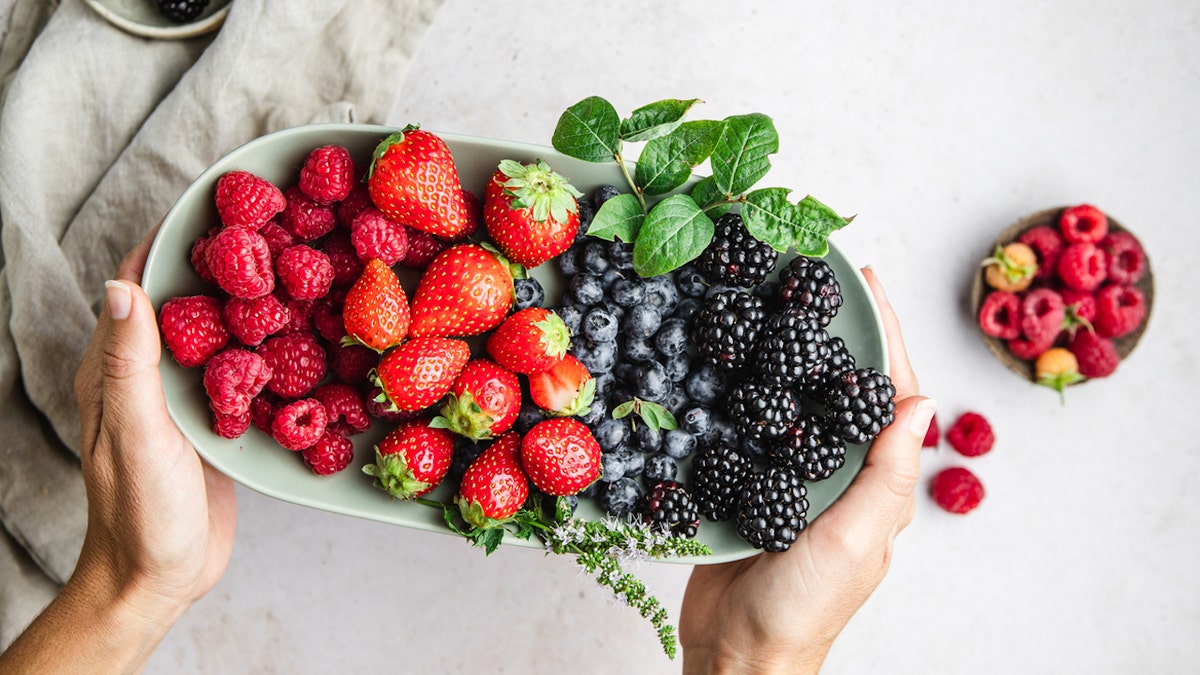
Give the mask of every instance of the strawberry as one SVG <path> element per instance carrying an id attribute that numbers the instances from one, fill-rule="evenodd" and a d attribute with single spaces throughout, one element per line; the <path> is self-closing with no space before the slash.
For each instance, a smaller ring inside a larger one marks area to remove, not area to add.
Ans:
<path id="1" fill-rule="evenodd" d="M 511 519 L 524 503 L 529 494 L 529 482 L 520 464 L 519 453 L 522 440 L 517 433 L 511 431 L 502 435 L 471 463 L 463 475 L 458 494 L 455 499 L 464 520 L 469 524 L 482 530 L 494 529 Z"/>
<path id="2" fill-rule="evenodd" d="M 475 440 L 491 438 L 509 430 L 517 418 L 521 405 L 520 385 L 514 373 L 487 359 L 474 359 L 465 365 L 452 386 L 441 409 L 441 415 L 432 421 L 432 425 Z"/>
<path id="3" fill-rule="evenodd" d="M 502 322 L 512 306 L 514 294 L 513 278 L 507 266 L 494 254 L 478 245 L 464 244 L 451 247 L 438 254 L 425 270 L 414 293 L 411 308 L 412 320 L 409 332 L 411 337 L 438 337 L 475 335 L 494 328 Z"/>
<path id="4" fill-rule="evenodd" d="M 535 267 L 565 251 L 574 242 L 580 223 L 576 199 L 583 196 L 543 160 L 524 165 L 512 160 L 502 160 L 487 185 L 484 198 L 484 220 L 488 233 L 509 259 L 527 267 Z"/>
<path id="5" fill-rule="evenodd" d="M 558 418 L 539 422 L 528 431 L 521 443 L 521 464 L 532 482 L 539 490 L 553 496 L 568 496 L 577 494 L 600 478 L 601 449 L 588 427 L 578 420 L 566 418 Z"/>
<path id="6" fill-rule="evenodd" d="M 407 298 L 396 274 L 380 259 L 371 259 L 367 263 L 362 273 L 347 293 L 343 311 L 343 321 L 347 336 L 342 343 L 360 343 L 379 352 L 400 344 L 409 332 L 410 314 Z"/>
<path id="7" fill-rule="evenodd" d="M 375 447 L 376 462 L 363 467 L 363 472 L 375 478 L 374 486 L 389 494 L 392 498 L 405 500 L 419 497 L 433 490 L 442 480 L 450 468 L 454 449 L 454 437 L 449 431 L 431 427 L 425 418 L 400 424 Z"/>
<path id="8" fill-rule="evenodd" d="M 368 174 L 367 184 L 370 195 L 377 208 L 392 220 L 436 236 L 452 239 L 459 237 L 472 225 L 473 219 L 463 195 L 459 176 L 449 149 L 440 137 L 410 125 L 384 139 L 377 147 Z"/>
<path id="9" fill-rule="evenodd" d="M 448 392 L 470 356 L 469 346 L 461 340 L 436 337 L 410 339 L 399 347 L 386 353 L 377 367 L 373 377 L 374 383 L 382 389 L 382 397 L 391 403 L 390 409 L 405 411 L 421 410 L 434 404 Z"/>
<path id="10" fill-rule="evenodd" d="M 561 360 L 570 346 L 570 331 L 560 317 L 552 311 L 538 307 L 531 307 L 516 312 L 509 316 L 488 339 L 486 345 L 487 353 L 501 365 L 517 373 L 528 374 L 546 371 Z"/>
<path id="11" fill-rule="evenodd" d="M 552 368 L 528 376 L 531 400 L 540 408 L 552 414 L 565 417 L 587 413 L 595 395 L 595 381 L 586 367 L 574 356 L 566 354 Z"/>

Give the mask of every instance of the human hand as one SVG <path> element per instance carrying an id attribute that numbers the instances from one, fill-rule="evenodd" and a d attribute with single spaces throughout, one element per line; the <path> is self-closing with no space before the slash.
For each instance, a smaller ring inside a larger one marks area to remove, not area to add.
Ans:
<path id="1" fill-rule="evenodd" d="M 922 397 L 903 344 L 899 322 L 872 270 L 862 270 L 881 312 L 890 356 L 890 376 L 897 390 L 895 421 L 874 440 L 859 474 L 843 495 L 809 525 L 787 552 L 761 555 L 729 563 L 695 567 L 686 590 L 680 619 L 680 635 L 686 672 L 817 672 L 833 641 L 882 580 L 890 563 L 894 538 L 910 522 L 914 512 L 920 448 L 936 406 L 934 400 Z"/>

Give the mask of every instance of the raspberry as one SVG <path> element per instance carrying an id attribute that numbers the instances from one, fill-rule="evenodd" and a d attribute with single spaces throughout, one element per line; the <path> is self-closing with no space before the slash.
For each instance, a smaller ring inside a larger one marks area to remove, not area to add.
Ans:
<path id="1" fill-rule="evenodd" d="M 312 312 L 314 328 L 320 336 L 330 343 L 337 344 L 347 335 L 344 326 L 343 316 L 339 307 L 325 299 L 314 303 Z"/>
<path id="2" fill-rule="evenodd" d="M 1074 290 L 1091 291 L 1100 286 L 1106 278 L 1107 270 L 1107 262 L 1106 255 L 1103 250 L 1093 243 L 1084 242 L 1069 245 L 1064 250 L 1058 261 L 1057 270 L 1060 278 L 1065 286 Z"/>
<path id="3" fill-rule="evenodd" d="M 1068 326 L 1079 325 L 1090 325 L 1095 320 L 1097 307 L 1095 296 L 1091 293 L 1072 289 L 1061 289 L 1060 294 L 1067 312 Z"/>
<path id="4" fill-rule="evenodd" d="M 404 266 L 411 269 L 423 270 L 442 250 L 446 248 L 446 244 L 429 233 L 411 228 L 408 228 L 406 233 L 408 246 L 406 256 L 398 262 Z"/>
<path id="5" fill-rule="evenodd" d="M 159 312 L 159 321 L 164 340 L 173 357 L 181 366 L 190 368 L 203 365 L 228 343 L 229 333 L 222 322 L 220 303 L 216 298 L 202 295 L 175 297 L 165 302 Z"/>
<path id="6" fill-rule="evenodd" d="M 331 383 L 319 387 L 313 391 L 312 396 L 321 402 L 327 413 L 327 428 L 344 436 L 354 435 L 366 431 L 371 423 L 360 394 L 351 386 L 339 383 Z"/>
<path id="7" fill-rule="evenodd" d="M 359 259 L 364 262 L 374 258 L 380 259 L 389 267 L 404 259 L 408 252 L 408 240 L 406 227 L 389 219 L 376 209 L 370 208 L 363 211 L 353 222 L 351 228 L 351 240 Z"/>
<path id="8" fill-rule="evenodd" d="M 282 404 L 281 399 L 267 391 L 263 391 L 253 398 L 250 405 L 251 420 L 253 425 L 264 433 L 270 435 L 272 422 Z"/>
<path id="9" fill-rule="evenodd" d="M 972 412 L 965 412 L 953 424 L 946 434 L 946 439 L 956 451 L 965 456 L 974 457 L 987 453 L 991 450 L 995 440 L 994 433 L 990 424 L 982 415 Z"/>
<path id="10" fill-rule="evenodd" d="M 1096 207 L 1087 204 L 1083 204 L 1065 209 L 1059 217 L 1059 226 L 1064 238 L 1069 244 L 1082 243 L 1096 243 L 1102 240 L 1108 232 L 1108 217 Z"/>
<path id="11" fill-rule="evenodd" d="M 1065 317 L 1065 310 L 1061 296 L 1056 292 L 1047 288 L 1039 288 L 1028 292 L 1022 301 L 1021 320 L 1021 333 L 1032 342 L 1040 344 L 1052 343 L 1061 331 Z"/>
<path id="12" fill-rule="evenodd" d="M 1102 378 L 1111 375 L 1117 368 L 1120 362 L 1120 357 L 1112 340 L 1098 335 L 1090 331 L 1080 331 L 1068 342 L 1068 348 L 1076 357 L 1080 374 L 1088 378 Z"/>
<path id="13" fill-rule="evenodd" d="M 976 508 L 985 496 L 983 485 L 975 475 L 967 469 L 962 467 L 951 467 L 944 469 L 935 476 L 931 484 L 930 493 L 937 504 L 948 512 L 959 514 L 964 514 Z"/>
<path id="14" fill-rule="evenodd" d="M 372 386 L 364 398 L 365 408 L 370 416 L 394 425 L 418 419 L 423 413 L 419 411 L 401 411 L 391 409 L 389 402 L 379 386 Z"/>
<path id="15" fill-rule="evenodd" d="M 1009 350 L 1015 357 L 1025 360 L 1033 360 L 1050 347 L 1054 343 L 1041 343 L 1032 341 L 1025 338 L 1017 338 L 1008 341 L 1007 346 Z"/>
<path id="16" fill-rule="evenodd" d="M 299 243 L 296 237 L 286 230 L 273 219 L 261 227 L 258 233 L 263 236 L 267 243 L 272 260 L 275 260 L 282 251 Z"/>
<path id="17" fill-rule="evenodd" d="M 248 299 L 261 297 L 273 291 L 275 282 L 270 251 L 266 241 L 258 232 L 240 227 L 226 227 L 215 235 L 205 251 L 206 262 L 218 285 L 232 296 Z"/>
<path id="18" fill-rule="evenodd" d="M 299 188 L 306 196 L 317 203 L 328 204 L 341 201 L 349 195 L 354 184 L 354 164 L 349 152 L 345 147 L 334 145 L 328 145 L 312 150 L 308 156 L 304 166 L 300 171 Z"/>
<path id="19" fill-rule="evenodd" d="M 1119 338 L 1129 334 L 1138 328 L 1146 314 L 1146 305 L 1144 295 L 1136 286 L 1110 285 L 1100 290 L 1096 296 L 1097 309 L 1094 324 L 1097 333 L 1103 337 Z"/>
<path id="20" fill-rule="evenodd" d="M 311 392 L 326 374 L 325 353 L 312 335 L 305 333 L 296 333 L 272 338 L 264 342 L 258 349 L 258 353 L 271 369 L 273 376 L 266 386 L 270 391 L 286 398 L 298 398 Z"/>
<path id="21" fill-rule="evenodd" d="M 380 355 L 372 349 L 359 344 L 345 345 L 335 344 L 331 347 L 332 355 L 330 362 L 330 368 L 338 379 L 345 383 L 352 385 L 360 385 L 368 381 L 370 371 L 378 365 Z"/>
<path id="22" fill-rule="evenodd" d="M 220 177 L 217 182 L 214 200 L 221 222 L 227 226 L 248 228 L 256 230 L 285 208 L 286 202 L 284 196 L 275 185 L 246 171 L 231 171 Z"/>
<path id="23" fill-rule="evenodd" d="M 1006 291 L 992 291 L 984 300 L 981 306 L 978 320 L 980 327 L 985 334 L 1001 339 L 1008 340 L 1020 337 L 1021 331 L 1021 303 L 1019 298 L 1016 294 Z"/>
<path id="24" fill-rule="evenodd" d="M 1118 284 L 1135 284 L 1146 274 L 1147 262 L 1145 253 L 1140 244 L 1134 236 L 1126 232 L 1111 232 L 1101 241 L 1100 246 L 1106 253 L 1108 262 L 1107 275 L 1109 281 Z"/>
<path id="25" fill-rule="evenodd" d="M 315 444 L 301 451 L 302 457 L 305 463 L 315 474 L 323 476 L 331 475 L 347 468 L 354 459 L 353 444 L 348 439 L 335 433 L 326 431 Z"/>
<path id="26" fill-rule="evenodd" d="M 1065 245 L 1065 241 L 1059 231 L 1049 226 L 1037 226 L 1026 231 L 1019 236 L 1018 241 L 1030 247 L 1035 251 L 1039 264 L 1035 279 L 1045 281 L 1052 279 L 1056 273 L 1057 262 Z"/>
<path id="27" fill-rule="evenodd" d="M 313 308 L 315 303 L 311 300 L 304 300 L 293 298 L 287 294 L 285 290 L 281 289 L 277 296 L 287 309 L 289 314 L 289 322 L 278 331 L 276 335 L 288 335 L 298 333 L 311 333 L 314 329 Z"/>
<path id="28" fill-rule="evenodd" d="M 287 309 L 276 296 L 270 294 L 250 301 L 239 298 L 230 298 L 226 303 L 222 312 L 223 319 L 230 332 L 245 346 L 258 346 L 267 337 L 277 332 L 290 321 L 290 315 Z"/>
<path id="29" fill-rule="evenodd" d="M 299 244 L 282 251 L 275 263 L 280 282 L 291 297 L 300 300 L 313 300 L 323 297 L 328 293 L 333 281 L 334 271 L 328 257 L 323 253 L 303 244 Z"/>
<path id="30" fill-rule="evenodd" d="M 318 203 L 305 196 L 298 186 L 294 186 L 285 192 L 287 204 L 280 217 L 280 223 L 285 229 L 302 241 L 309 241 L 320 237 L 332 230 L 336 225 L 336 219 L 332 207 Z"/>
<path id="31" fill-rule="evenodd" d="M 349 232 L 343 229 L 338 229 L 329 234 L 323 241 L 321 249 L 328 257 L 333 269 L 333 287 L 350 286 L 360 277 L 364 269 L 364 263 L 358 256 L 350 237 Z"/>
<path id="32" fill-rule="evenodd" d="M 237 438 L 244 434 L 249 428 L 251 421 L 251 412 L 248 410 L 244 412 L 235 414 L 228 414 L 213 412 L 213 429 L 216 434 L 224 438 L 231 439 Z"/>
<path id="33" fill-rule="evenodd" d="M 203 379 L 203 386 L 209 398 L 210 407 L 214 412 L 226 415 L 238 415 L 249 412 L 251 401 L 273 377 L 273 370 L 267 362 L 256 353 L 240 349 L 231 349 L 220 353 L 212 358 L 206 367 Z"/>
<path id="34" fill-rule="evenodd" d="M 190 261 L 194 269 L 203 281 L 214 286 L 218 284 L 208 265 L 206 258 L 206 253 L 209 245 L 212 239 L 219 230 L 219 228 L 213 228 L 209 232 L 195 240 L 191 249 L 190 257 Z"/>
<path id="35" fill-rule="evenodd" d="M 300 451 L 317 443 L 325 432 L 327 413 L 319 401 L 313 398 L 306 398 L 289 403 L 278 410 L 272 422 L 271 435 L 284 448 L 295 451 Z"/>
<path id="36" fill-rule="evenodd" d="M 937 448 L 940 438 L 940 430 L 937 419 L 936 412 L 931 419 L 924 439 L 922 445 L 923 448 Z"/>
<path id="37" fill-rule="evenodd" d="M 357 216 L 364 210 L 368 208 L 373 208 L 373 203 L 370 197 L 368 188 L 362 183 L 356 183 L 348 196 L 335 207 L 337 219 L 342 226 L 348 230 Z"/>

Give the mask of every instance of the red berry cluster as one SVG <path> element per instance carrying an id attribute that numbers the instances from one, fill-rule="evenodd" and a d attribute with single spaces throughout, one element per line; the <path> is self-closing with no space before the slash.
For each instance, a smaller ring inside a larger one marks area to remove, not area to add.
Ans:
<path id="1" fill-rule="evenodd" d="M 992 283 L 993 274 L 985 275 L 992 289 L 982 301 L 977 322 L 986 335 L 1005 341 L 1012 355 L 1033 363 L 1050 350 L 1069 352 L 1075 363 L 1059 354 L 1043 362 L 1053 362 L 1053 371 L 1039 365 L 1037 378 L 1061 390 L 1061 383 L 1109 376 L 1121 361 L 1114 340 L 1130 335 L 1142 325 L 1147 313 L 1147 300 L 1137 285 L 1149 269 L 1146 255 L 1137 239 L 1126 231 L 1111 231 L 1107 216 L 1094 206 L 1083 204 L 1062 210 L 1056 226 L 1042 225 L 1026 230 L 1009 246 L 1034 253 L 1037 263 L 1014 276 L 1010 274 L 1005 284 Z M 984 263 L 990 267 L 1001 265 L 1003 261 L 991 257 Z"/>
<path id="2" fill-rule="evenodd" d="M 930 494 L 938 505 L 951 513 L 964 514 L 976 508 L 985 496 L 983 484 L 973 472 L 963 466 L 953 466 L 941 470 L 934 477 L 930 485 Z M 992 427 L 986 418 L 976 412 L 965 412 L 958 417 L 944 436 L 952 448 L 965 457 L 976 457 L 990 452 L 995 442 L 995 435 Z M 937 448 L 939 441 L 939 429 L 935 414 L 922 447 Z"/>

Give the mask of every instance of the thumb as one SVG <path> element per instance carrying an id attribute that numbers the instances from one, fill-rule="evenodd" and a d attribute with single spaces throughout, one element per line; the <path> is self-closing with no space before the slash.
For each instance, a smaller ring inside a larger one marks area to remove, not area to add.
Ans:
<path id="1" fill-rule="evenodd" d="M 134 428 L 142 426 L 147 419 L 160 419 L 166 411 L 158 365 L 161 357 L 161 345 L 154 311 L 150 300 L 138 285 L 130 281 L 106 281 L 105 314 L 102 318 L 105 332 L 101 352 L 101 386 L 105 424 L 128 424 Z"/>

